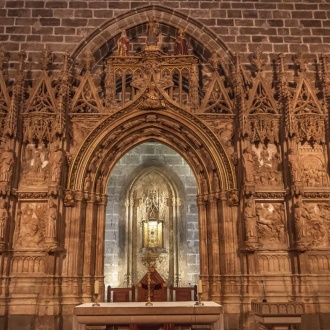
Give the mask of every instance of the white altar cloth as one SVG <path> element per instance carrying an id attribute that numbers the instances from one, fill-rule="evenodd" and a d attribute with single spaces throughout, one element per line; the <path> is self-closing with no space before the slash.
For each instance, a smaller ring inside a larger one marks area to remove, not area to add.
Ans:
<path id="1" fill-rule="evenodd" d="M 208 301 L 203 302 L 204 305 L 197 305 L 192 301 L 186 302 L 153 302 L 151 306 L 146 306 L 145 302 L 109 303 L 100 303 L 100 306 L 92 306 L 94 303 L 85 303 L 74 308 L 73 330 L 83 330 L 88 326 L 99 326 L 109 324 L 162 324 L 166 323 L 181 324 L 186 324 L 197 325 L 195 324 L 211 325 L 214 330 L 223 330 L 223 310 L 222 306 L 214 302 Z"/>

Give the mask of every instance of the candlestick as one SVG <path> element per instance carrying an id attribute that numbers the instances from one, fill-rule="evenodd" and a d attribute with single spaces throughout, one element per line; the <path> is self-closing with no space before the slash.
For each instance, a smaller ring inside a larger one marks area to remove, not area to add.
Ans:
<path id="1" fill-rule="evenodd" d="M 198 293 L 201 294 L 203 293 L 202 282 L 201 278 L 200 280 L 199 278 L 198 285 Z"/>
<path id="2" fill-rule="evenodd" d="M 97 280 L 95 280 L 94 287 L 94 294 L 97 294 L 98 296 L 99 292 L 99 281 Z"/>
<path id="3" fill-rule="evenodd" d="M 94 285 L 94 302 L 92 306 L 100 306 L 100 305 L 98 301 L 99 291 L 99 281 L 97 280 L 95 280 Z"/>

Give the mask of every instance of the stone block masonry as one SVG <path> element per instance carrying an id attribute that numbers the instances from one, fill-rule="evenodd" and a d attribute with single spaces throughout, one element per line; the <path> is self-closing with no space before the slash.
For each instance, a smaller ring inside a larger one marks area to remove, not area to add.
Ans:
<path id="1" fill-rule="evenodd" d="M 166 7 L 170 10 L 174 10 L 194 19 L 217 34 L 220 39 L 226 44 L 230 51 L 243 53 L 243 62 L 257 46 L 262 46 L 265 53 L 288 53 L 301 51 L 305 53 L 330 53 L 330 45 L 329 41 L 330 31 L 330 2 L 326 0 L 320 1 L 275 1 L 261 0 L 257 2 L 241 0 L 223 1 L 166 1 Z M 0 4 L 0 39 L 2 47 L 10 56 L 10 60 L 17 60 L 16 52 L 25 51 L 29 58 L 35 58 L 37 53 L 45 47 L 58 52 L 67 50 L 72 53 L 76 48 L 88 35 L 111 19 L 116 19 L 125 13 L 136 10 L 136 8 L 148 5 L 164 5 L 164 1 L 54 1 L 2 0 Z"/>

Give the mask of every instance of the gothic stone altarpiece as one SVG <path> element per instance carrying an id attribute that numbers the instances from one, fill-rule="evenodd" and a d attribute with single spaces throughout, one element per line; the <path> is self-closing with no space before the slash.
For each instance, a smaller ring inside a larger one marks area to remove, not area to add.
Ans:
<path id="1" fill-rule="evenodd" d="M 329 144 L 328 119 L 330 87 L 327 58 L 321 56 L 315 73 L 301 54 L 293 55 L 293 63 L 280 54 L 271 69 L 259 48 L 251 55 L 251 64 L 241 63 L 239 54 L 225 58 L 218 52 L 208 51 L 208 61 L 199 53 L 194 38 L 174 31 L 166 50 L 162 50 L 160 37 L 167 25 L 149 21 L 144 23 L 140 39 L 145 41 L 143 47 L 138 49 L 138 42 L 131 42 L 134 28 L 114 37 L 112 51 L 94 64 L 93 52 L 86 47 L 81 54 L 81 66 L 77 67 L 68 53 L 54 55 L 63 59 L 59 70 L 52 71 L 54 54 L 44 49 L 38 71 L 29 72 L 24 52 L 18 54 L 15 77 L 7 76 L 6 52 L 1 52 L 0 93 L 0 215 L 0 254 L 1 258 L 0 297 L 1 321 L 8 325 L 16 325 L 19 319 L 32 320 L 39 329 L 46 323 L 53 328 L 69 329 L 73 306 L 91 300 L 95 280 L 103 281 L 104 234 L 107 180 L 115 163 L 132 147 L 145 141 L 156 141 L 166 144 L 181 154 L 191 166 L 197 180 L 198 194 L 200 245 L 200 275 L 203 282 L 203 298 L 224 304 L 227 319 L 234 324 L 243 324 L 246 330 L 251 325 L 250 300 L 267 298 L 283 302 L 294 301 L 306 303 L 306 314 L 329 313 L 329 282 L 330 262 L 329 235 L 330 225 Z M 152 221 L 152 207 L 141 207 L 152 199 L 152 186 L 148 191 L 146 182 L 136 197 L 141 204 L 136 208 L 142 224 Z M 169 238 L 163 213 L 157 220 L 159 235 L 151 247 L 160 250 Z M 160 193 L 167 199 L 169 192 L 164 181 Z M 145 235 L 152 233 L 147 226 L 141 228 Z"/>

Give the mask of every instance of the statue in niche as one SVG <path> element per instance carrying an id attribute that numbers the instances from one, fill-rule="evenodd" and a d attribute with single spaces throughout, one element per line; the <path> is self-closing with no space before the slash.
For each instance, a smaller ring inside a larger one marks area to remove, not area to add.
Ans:
<path id="1" fill-rule="evenodd" d="M 292 149 L 289 150 L 288 159 L 291 172 L 292 181 L 294 182 L 301 181 L 301 169 L 299 163 L 299 157 L 296 151 Z"/>
<path id="2" fill-rule="evenodd" d="M 120 37 L 117 42 L 118 52 L 118 56 L 128 56 L 129 54 L 129 40 L 127 37 L 126 32 L 127 31 L 123 30 Z"/>
<path id="3" fill-rule="evenodd" d="M 55 143 L 53 147 L 53 149 L 50 155 L 49 164 L 50 162 L 50 181 L 53 183 L 57 184 L 60 182 L 60 178 L 62 167 L 62 165 L 64 161 L 64 156 L 62 151 L 57 143 Z"/>
<path id="4" fill-rule="evenodd" d="M 183 28 L 179 28 L 177 37 L 175 41 L 175 55 L 188 55 L 188 44 L 187 40 L 185 36 L 184 30 Z"/>
<path id="5" fill-rule="evenodd" d="M 47 218 L 46 237 L 51 238 L 56 238 L 56 231 L 57 213 L 57 206 L 53 201 L 49 201 L 48 205 Z"/>
<path id="6" fill-rule="evenodd" d="M 88 193 L 92 192 L 91 191 L 92 185 L 92 181 L 90 173 L 88 173 L 85 178 L 84 185 L 84 191 Z"/>
<path id="7" fill-rule="evenodd" d="M 48 209 L 46 214 L 47 216 L 45 234 L 45 245 L 49 250 L 53 250 L 57 248 L 56 236 L 57 226 L 57 220 L 58 216 L 57 211 L 57 206 L 54 202 L 50 200 L 48 204 Z"/>
<path id="8" fill-rule="evenodd" d="M 7 209 L 7 205 L 6 201 L 2 200 L 0 202 L 0 241 L 4 241 L 5 227 L 9 217 Z"/>
<path id="9" fill-rule="evenodd" d="M 285 229 L 284 214 L 284 210 L 282 205 L 271 204 L 267 203 L 261 203 L 258 207 L 256 212 L 258 217 L 257 228 L 258 226 L 258 235 L 260 243 L 265 246 L 278 245 L 286 244 Z"/>
<path id="10" fill-rule="evenodd" d="M 8 145 L 5 145 L 5 150 L 1 153 L 0 160 L 1 158 L 0 167 L 0 181 L 7 182 L 9 182 L 11 178 L 13 169 L 14 161 L 14 155 L 12 149 L 11 151 Z"/>
<path id="11" fill-rule="evenodd" d="M 302 170 L 302 180 L 307 187 L 318 187 L 327 186 L 328 184 L 328 175 L 322 162 L 318 157 L 310 156 L 312 157 L 306 157 L 302 159 L 302 163 L 304 164 Z"/>
<path id="12" fill-rule="evenodd" d="M 246 240 L 255 239 L 257 235 L 256 234 L 256 223 L 257 217 L 255 209 L 255 205 L 254 201 L 251 197 L 245 204 L 244 213 L 244 219 L 246 236 Z"/>
<path id="13" fill-rule="evenodd" d="M 243 164 L 245 176 L 245 181 L 250 183 L 253 182 L 254 182 L 254 159 L 250 145 L 247 145 L 243 152 Z"/>
<path id="14" fill-rule="evenodd" d="M 147 46 L 157 46 L 159 33 L 160 33 L 159 26 L 159 25 L 155 20 L 153 16 L 151 16 L 148 21 L 147 26 L 146 32 L 147 38 L 146 42 Z"/>
<path id="15" fill-rule="evenodd" d="M 297 240 L 298 241 L 299 241 L 303 240 L 306 236 L 306 224 L 308 217 L 308 212 L 304 204 L 301 200 L 298 200 L 295 205 L 294 214 L 294 221 L 296 230 Z"/>

